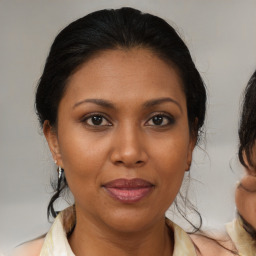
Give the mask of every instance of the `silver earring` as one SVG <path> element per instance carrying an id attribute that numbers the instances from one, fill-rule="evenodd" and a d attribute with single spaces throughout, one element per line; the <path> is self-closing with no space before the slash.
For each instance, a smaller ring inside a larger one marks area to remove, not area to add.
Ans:
<path id="1" fill-rule="evenodd" d="M 58 179 L 61 180 L 62 178 L 62 174 L 63 176 L 64 169 L 62 169 L 59 165 L 58 170 Z"/>

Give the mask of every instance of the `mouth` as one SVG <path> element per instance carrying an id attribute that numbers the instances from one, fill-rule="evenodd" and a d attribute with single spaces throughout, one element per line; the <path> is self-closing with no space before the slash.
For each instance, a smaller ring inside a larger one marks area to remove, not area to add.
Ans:
<path id="1" fill-rule="evenodd" d="M 136 178 L 137 179 L 119 179 L 111 181 L 103 185 L 103 186 L 110 196 L 115 199 L 124 203 L 134 203 L 139 201 L 144 198 L 150 193 L 152 192 L 154 188 L 153 184 L 145 180 Z"/>

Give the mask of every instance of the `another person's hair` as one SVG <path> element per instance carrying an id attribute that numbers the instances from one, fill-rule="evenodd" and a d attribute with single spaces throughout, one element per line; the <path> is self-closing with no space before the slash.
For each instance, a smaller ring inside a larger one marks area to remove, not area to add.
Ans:
<path id="1" fill-rule="evenodd" d="M 255 158 L 252 162 L 252 156 L 253 150 L 256 146 L 256 69 L 248 83 L 245 89 L 243 102 L 242 109 L 242 113 L 240 122 L 239 133 L 239 140 L 240 142 L 238 155 L 240 161 L 242 165 L 246 168 L 252 167 L 252 175 L 256 175 Z M 243 224 L 244 229 L 248 232 L 253 239 L 256 240 L 256 231 L 253 226 L 248 223 L 242 215 L 238 211 L 238 215 L 241 219 Z M 240 184 L 240 186 L 248 192 L 248 190 Z"/>
<path id="2" fill-rule="evenodd" d="M 48 120 L 50 125 L 54 128 L 58 126 L 57 117 L 59 103 L 65 92 L 70 76 L 79 69 L 81 65 L 97 54 L 106 50 L 117 50 L 115 49 L 128 50 L 134 48 L 143 48 L 151 51 L 164 61 L 176 69 L 182 81 L 182 85 L 186 98 L 189 128 L 192 135 L 199 140 L 204 122 L 206 107 L 206 92 L 204 83 L 191 57 L 189 50 L 174 28 L 161 18 L 150 14 L 144 13 L 132 8 L 122 8 L 120 9 L 100 10 L 87 15 L 73 22 L 61 31 L 57 36 L 53 43 L 37 88 L 35 105 L 40 124 L 43 126 L 44 121 Z M 48 206 L 48 218 L 51 214 L 54 218 L 56 214 L 53 205 L 54 201 L 58 198 L 65 187 L 67 187 L 67 182 L 64 176 L 62 183 L 57 184 L 54 194 Z M 178 211 L 182 214 L 182 210 Z"/>
<path id="3" fill-rule="evenodd" d="M 245 168 L 251 167 L 255 167 L 255 176 L 256 174 L 256 166 L 253 166 L 252 155 L 253 148 L 255 147 L 256 137 L 256 70 L 251 77 L 249 81 L 245 90 L 244 95 L 241 117 L 239 131 L 239 140 L 240 142 L 238 155 L 241 163 Z M 250 166 L 247 166 L 247 162 L 248 164 Z M 246 161 L 245 158 L 243 158 L 246 157 Z"/>

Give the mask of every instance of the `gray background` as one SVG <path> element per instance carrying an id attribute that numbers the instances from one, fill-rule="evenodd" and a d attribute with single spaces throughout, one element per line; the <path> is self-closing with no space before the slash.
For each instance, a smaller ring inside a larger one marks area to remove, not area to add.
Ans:
<path id="1" fill-rule="evenodd" d="M 163 17 L 177 29 L 187 44 L 195 62 L 207 85 L 209 98 L 206 128 L 206 139 L 201 145 L 202 149 L 197 149 L 195 153 L 191 173 L 193 180 L 189 196 L 193 199 L 202 215 L 205 222 L 205 227 L 221 228 L 225 222 L 230 221 L 235 215 L 234 195 L 235 183 L 243 173 L 242 169 L 237 160 L 237 132 L 241 94 L 256 65 L 256 0 L 216 0 L 212 1 L 200 0 L 142 0 L 138 1 L 104 0 L 88 1 L 54 0 L 0 0 L 0 140 L 0 170 L 1 174 L 0 187 L 0 241 L 1 245 L 5 249 L 42 234 L 47 231 L 49 226 L 46 216 L 46 209 L 50 196 L 50 174 L 55 174 L 54 165 L 49 154 L 47 146 L 41 134 L 34 111 L 33 106 L 35 87 L 42 71 L 49 48 L 56 34 L 64 27 L 72 21 L 92 11 L 104 8 L 115 8 L 123 6 L 131 6 Z"/>

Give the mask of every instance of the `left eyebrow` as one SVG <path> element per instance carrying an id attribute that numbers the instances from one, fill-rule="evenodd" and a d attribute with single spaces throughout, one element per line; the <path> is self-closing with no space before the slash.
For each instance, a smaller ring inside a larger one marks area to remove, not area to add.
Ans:
<path id="1" fill-rule="evenodd" d="M 148 101 L 143 104 L 144 109 L 145 108 L 150 107 L 161 104 L 166 102 L 170 102 L 175 104 L 176 105 L 177 105 L 181 112 L 183 112 L 182 109 L 181 105 L 175 100 L 171 98 L 167 97 L 163 97 L 165 98 L 153 99 Z"/>

